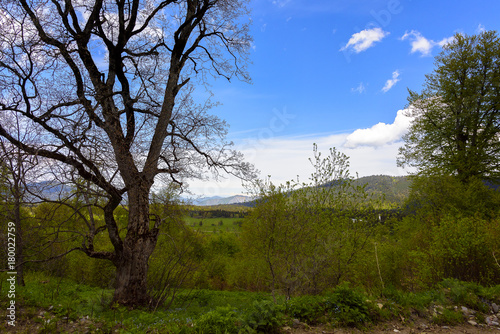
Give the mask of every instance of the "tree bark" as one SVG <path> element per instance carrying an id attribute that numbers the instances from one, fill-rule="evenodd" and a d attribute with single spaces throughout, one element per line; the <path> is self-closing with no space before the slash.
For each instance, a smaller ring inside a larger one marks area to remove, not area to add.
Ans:
<path id="1" fill-rule="evenodd" d="M 158 227 L 155 225 L 150 228 L 149 201 L 149 193 L 151 184 L 144 181 L 129 191 L 129 208 L 128 229 L 124 240 L 122 249 L 117 253 L 117 257 L 114 262 L 116 267 L 116 284 L 113 302 L 123 305 L 137 306 L 138 305 L 148 305 L 150 302 L 150 298 L 147 293 L 147 282 L 148 264 L 149 258 L 153 252 L 157 242 L 158 234 Z"/>

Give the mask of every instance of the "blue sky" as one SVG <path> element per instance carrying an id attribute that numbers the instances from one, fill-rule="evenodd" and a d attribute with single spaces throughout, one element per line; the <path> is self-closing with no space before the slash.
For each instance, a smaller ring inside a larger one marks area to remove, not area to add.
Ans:
<path id="1" fill-rule="evenodd" d="M 308 160 L 311 156 L 313 143 L 326 153 L 330 146 L 350 156 L 351 174 L 357 173 L 361 176 L 378 174 L 403 175 L 409 172 L 396 167 L 397 148 L 402 145 L 400 139 L 410 121 L 400 112 L 406 107 L 407 89 L 420 90 L 427 74 L 434 69 L 434 57 L 441 51 L 441 47 L 456 33 L 474 34 L 482 30 L 500 30 L 500 0 L 459 1 L 394 0 L 251 0 L 253 45 L 250 55 L 252 63 L 249 68 L 253 84 L 234 81 L 217 80 L 212 87 L 215 99 L 223 104 L 212 111 L 230 124 L 229 138 L 261 172 L 261 178 L 270 175 L 273 182 L 280 183 L 298 176 L 305 182 L 311 171 Z M 197 194 L 209 196 L 226 196 L 245 192 L 239 181 L 230 178 L 217 183 L 191 182 L 191 190 Z"/>

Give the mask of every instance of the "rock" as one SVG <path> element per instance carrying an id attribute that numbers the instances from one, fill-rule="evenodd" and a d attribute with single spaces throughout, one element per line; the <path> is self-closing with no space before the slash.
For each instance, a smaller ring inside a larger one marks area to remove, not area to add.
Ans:
<path id="1" fill-rule="evenodd" d="M 418 329 L 423 330 L 424 330 L 424 331 L 428 329 L 430 327 L 426 324 L 424 323 L 420 323 L 422 324 L 418 325 Z"/>
<path id="2" fill-rule="evenodd" d="M 468 320 L 468 323 L 473 326 L 477 326 L 477 322 L 476 322 L 472 320 Z"/>
<path id="3" fill-rule="evenodd" d="M 444 308 L 443 306 L 439 305 L 438 305 L 434 307 L 434 313 L 437 314 L 443 314 Z"/>
<path id="4" fill-rule="evenodd" d="M 500 309 L 500 308 L 496 303 L 492 303 L 492 305 L 491 306 L 494 313 L 498 313 Z"/>
<path id="5" fill-rule="evenodd" d="M 297 328 L 301 327 L 306 328 L 309 326 L 305 323 L 299 322 L 301 321 L 297 319 L 293 319 L 293 325 L 292 323 L 293 328 Z"/>
<path id="6" fill-rule="evenodd" d="M 466 316 L 468 316 L 470 313 L 467 307 L 463 306 L 461 308 L 462 313 Z"/>

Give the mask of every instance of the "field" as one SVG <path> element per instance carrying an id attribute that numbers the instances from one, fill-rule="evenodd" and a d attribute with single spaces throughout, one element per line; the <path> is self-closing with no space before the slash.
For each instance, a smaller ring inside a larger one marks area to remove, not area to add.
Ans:
<path id="1" fill-rule="evenodd" d="M 241 228 L 244 223 L 246 218 L 250 211 L 248 207 L 224 205 L 218 206 L 208 206 L 202 207 L 192 206 L 187 209 L 187 213 L 184 217 L 185 224 L 198 232 L 207 233 L 212 233 L 227 232 L 236 233 L 241 232 Z"/>
<path id="2" fill-rule="evenodd" d="M 241 231 L 241 227 L 245 220 L 244 218 L 223 218 L 219 217 L 209 218 L 199 218 L 186 216 L 185 219 L 186 225 L 190 227 L 199 232 L 207 233 L 230 232 L 237 233 Z"/>

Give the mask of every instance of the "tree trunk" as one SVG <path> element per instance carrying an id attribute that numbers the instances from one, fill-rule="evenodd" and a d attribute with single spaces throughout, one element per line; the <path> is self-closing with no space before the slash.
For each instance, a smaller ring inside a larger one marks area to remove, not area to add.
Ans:
<path id="1" fill-rule="evenodd" d="M 124 246 L 123 254 L 120 261 L 116 267 L 116 286 L 114 294 L 113 302 L 123 305 L 132 306 L 140 306 L 147 305 L 150 301 L 147 292 L 147 283 L 148 261 L 153 249 L 152 243 L 145 238 L 139 238 L 135 244 Z"/>
<path id="2" fill-rule="evenodd" d="M 141 185 L 129 191 L 129 213 L 127 234 L 124 240 L 122 250 L 118 253 L 115 261 L 116 269 L 116 286 L 113 301 L 122 305 L 135 306 L 143 306 L 150 303 L 150 298 L 147 293 L 147 283 L 148 261 L 156 245 L 158 234 L 158 230 L 157 226 L 150 228 L 149 207 L 149 192 L 150 186 L 146 185 Z"/>

